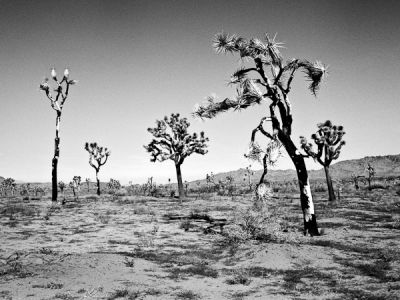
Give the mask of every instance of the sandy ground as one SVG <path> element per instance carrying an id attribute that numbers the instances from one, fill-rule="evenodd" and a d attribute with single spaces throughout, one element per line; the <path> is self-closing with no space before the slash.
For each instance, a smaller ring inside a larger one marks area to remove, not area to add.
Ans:
<path id="1" fill-rule="evenodd" d="M 0 299 L 400 299 L 400 197 L 392 189 L 346 193 L 336 206 L 328 206 L 325 194 L 315 194 L 319 226 L 325 229 L 321 237 L 303 237 L 300 205 L 296 195 L 279 195 L 270 201 L 271 207 L 282 206 L 277 215 L 280 224 L 275 234 L 263 241 L 251 240 L 235 244 L 226 244 L 221 234 L 205 234 L 202 229 L 207 223 L 194 222 L 187 232 L 181 228 L 182 220 L 169 220 L 165 215 L 188 215 L 192 212 L 205 213 L 213 217 L 224 217 L 234 224 L 238 210 L 251 206 L 251 197 L 231 197 L 205 196 L 188 200 L 181 206 L 174 199 L 133 196 L 111 197 L 82 196 L 78 201 L 68 201 L 66 205 L 54 204 L 47 198 L 25 201 L 20 198 L 4 198 L 0 200 Z"/>

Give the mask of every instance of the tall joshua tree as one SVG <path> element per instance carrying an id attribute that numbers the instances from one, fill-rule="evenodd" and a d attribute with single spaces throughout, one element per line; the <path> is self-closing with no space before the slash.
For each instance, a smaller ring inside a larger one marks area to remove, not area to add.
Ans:
<path id="1" fill-rule="evenodd" d="M 52 201 L 57 201 L 58 192 L 57 183 L 57 171 L 59 155 L 60 152 L 59 147 L 60 142 L 59 133 L 60 123 L 62 112 L 62 110 L 66 100 L 67 100 L 70 86 L 76 84 L 78 81 L 69 79 L 69 70 L 65 68 L 63 76 L 61 82 L 57 77 L 57 73 L 53 67 L 51 70 L 51 77 L 55 83 L 55 87 L 54 89 L 55 95 L 51 94 L 51 89 L 48 82 L 49 80 L 47 77 L 40 85 L 40 89 L 44 91 L 47 97 L 50 101 L 51 106 L 56 112 L 56 131 L 55 144 L 54 155 L 52 161 Z"/>
<path id="2" fill-rule="evenodd" d="M 143 147 L 150 153 L 152 162 L 158 161 L 162 162 L 169 159 L 173 161 L 175 165 L 177 177 L 180 202 L 185 194 L 182 179 L 181 166 L 185 159 L 193 153 L 197 153 L 203 155 L 207 153 L 206 147 L 207 147 L 208 138 L 204 136 L 204 132 L 189 134 L 187 129 L 190 125 L 186 118 L 180 118 L 181 115 L 172 113 L 170 117 L 165 116 L 163 120 L 157 120 L 155 128 L 148 128 L 148 132 L 152 134 L 155 138 L 148 144 Z"/>
<path id="3" fill-rule="evenodd" d="M 219 113 L 227 111 L 231 109 L 236 110 L 244 109 L 257 104 L 265 104 L 269 101 L 267 121 L 272 121 L 272 134 L 263 129 L 259 131 L 270 140 L 279 140 L 293 162 L 297 172 L 301 203 L 304 221 L 304 234 L 319 235 L 307 170 L 305 164 L 304 159 L 296 147 L 291 138 L 293 118 L 292 107 L 289 97 L 294 77 L 297 71 L 303 71 L 310 82 L 309 88 L 315 96 L 326 71 L 325 66 L 318 61 L 314 63 L 304 59 L 293 59 L 285 63 L 279 50 L 281 43 L 277 42 L 267 34 L 263 41 L 256 38 L 246 39 L 236 35 L 229 36 L 225 33 L 218 33 L 215 38 L 213 45 L 218 53 L 229 53 L 238 54 L 245 62 L 242 67 L 232 74 L 230 83 L 237 86 L 237 95 L 235 99 L 227 98 L 217 103 L 215 97 L 208 97 L 208 102 L 195 110 L 194 115 L 203 118 L 213 118 Z"/>
<path id="4" fill-rule="evenodd" d="M 96 142 L 92 143 L 86 143 L 85 146 L 85 150 L 88 151 L 89 155 L 89 164 L 95 169 L 96 173 L 97 191 L 97 195 L 100 195 L 100 181 L 98 175 L 99 172 L 101 167 L 102 166 L 106 163 L 111 153 L 107 148 L 105 148 L 98 146 Z"/>
<path id="5" fill-rule="evenodd" d="M 311 135 L 311 137 L 317 146 L 318 150 L 314 151 L 312 143 L 308 143 L 306 138 L 302 136 L 300 138 L 301 148 L 305 151 L 308 156 L 310 156 L 316 160 L 324 167 L 328 189 L 329 195 L 329 201 L 335 201 L 336 199 L 330 174 L 329 169 L 331 162 L 339 157 L 342 147 L 346 143 L 341 139 L 345 133 L 343 130 L 343 126 L 339 126 L 333 125 L 331 121 L 327 120 L 326 122 L 317 124 L 318 129 L 316 133 Z"/>

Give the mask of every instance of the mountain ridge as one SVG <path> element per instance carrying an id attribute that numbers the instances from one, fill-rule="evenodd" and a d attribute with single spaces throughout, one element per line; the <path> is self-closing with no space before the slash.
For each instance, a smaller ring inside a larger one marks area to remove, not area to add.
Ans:
<path id="1" fill-rule="evenodd" d="M 367 156 L 362 158 L 346 160 L 335 163 L 330 166 L 330 173 L 333 180 L 350 179 L 352 174 L 367 176 L 365 169 L 369 162 L 375 169 L 375 177 L 395 177 L 400 176 L 400 154 L 394 154 L 396 155 L 372 156 Z M 285 169 L 283 170 L 269 170 L 265 178 L 266 181 L 275 181 L 280 182 L 297 180 L 296 170 L 292 169 Z M 227 176 L 232 176 L 235 182 L 242 182 L 245 176 L 246 170 L 247 169 L 241 168 L 233 171 L 221 172 L 214 175 L 215 181 L 221 180 L 225 180 Z M 316 170 L 308 170 L 309 177 L 311 181 L 316 181 L 325 180 L 325 173 L 323 168 Z M 254 174 L 251 177 L 253 182 L 257 182 L 261 176 L 263 170 L 253 170 Z M 192 181 L 194 183 L 200 182 L 201 184 L 207 180 L 204 179 Z"/>

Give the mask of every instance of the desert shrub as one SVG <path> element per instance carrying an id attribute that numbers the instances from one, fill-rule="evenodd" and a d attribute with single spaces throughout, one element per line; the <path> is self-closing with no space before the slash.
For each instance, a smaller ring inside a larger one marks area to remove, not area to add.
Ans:
<path id="1" fill-rule="evenodd" d="M 400 216 L 397 216 L 392 218 L 393 220 L 392 228 L 395 229 L 400 229 Z"/>
<path id="2" fill-rule="evenodd" d="M 38 214 L 38 210 L 33 207 L 25 205 L 20 204 L 16 204 L 14 205 L 8 205 L 5 207 L 0 211 L 0 215 L 7 215 L 11 216 L 18 215 L 30 217 L 32 217 Z"/>
<path id="3" fill-rule="evenodd" d="M 188 230 L 192 227 L 191 220 L 189 219 L 185 219 L 183 220 L 182 220 L 179 226 L 180 229 L 184 229 L 186 231 L 190 231 Z"/>
<path id="4" fill-rule="evenodd" d="M 238 224 L 234 224 L 232 225 L 228 225 L 224 227 L 222 243 L 228 246 L 231 246 L 236 247 L 250 239 L 251 239 L 251 235 L 244 229 L 239 225 Z"/>
<path id="5" fill-rule="evenodd" d="M 121 196 L 126 196 L 128 195 L 128 191 L 124 188 L 122 188 L 118 190 L 116 191 L 115 191 L 114 195 L 116 196 L 123 197 Z"/>
<path id="6" fill-rule="evenodd" d="M 200 299 L 200 296 L 192 291 L 188 290 L 183 290 L 185 291 L 181 291 L 176 294 L 178 300 L 179 299 L 184 299 L 191 300 Z"/>
<path id="7" fill-rule="evenodd" d="M 131 259 L 127 257 L 125 257 L 125 261 L 124 262 L 125 266 L 132 268 L 135 266 L 135 261 L 132 257 Z"/>
<path id="8" fill-rule="evenodd" d="M 96 201 L 100 199 L 101 198 L 97 195 L 86 195 L 82 197 L 84 198 L 83 199 Z"/>
<path id="9" fill-rule="evenodd" d="M 386 186 L 384 184 L 380 183 L 374 183 L 372 184 L 371 185 L 371 189 L 370 187 L 371 191 L 373 189 L 386 189 Z"/>
<path id="10" fill-rule="evenodd" d="M 317 185 L 316 185 L 313 190 L 315 191 L 313 192 L 326 192 L 327 190 L 326 186 L 325 186 L 321 184 Z"/>
<path id="11" fill-rule="evenodd" d="M 155 215 L 155 214 L 154 210 L 149 207 L 145 205 L 139 205 L 135 207 L 133 212 L 134 214 L 143 215 L 147 214 L 151 215 Z"/>
<path id="12" fill-rule="evenodd" d="M 227 279 L 226 282 L 227 284 L 234 285 L 236 284 L 249 285 L 252 280 L 251 280 L 249 271 L 243 268 L 240 268 L 235 270 L 234 269 L 232 277 Z"/>
<path id="13" fill-rule="evenodd" d="M 232 225 L 225 226 L 223 236 L 223 242 L 227 245 L 234 246 L 243 243 L 248 240 L 257 240 L 265 242 L 271 241 L 278 242 L 296 242 L 295 237 L 283 231 L 287 231 L 288 225 L 284 214 L 278 209 L 274 209 L 266 210 L 266 208 L 259 209 L 252 207 L 245 210 L 240 210 L 236 211 Z"/>
<path id="14" fill-rule="evenodd" d="M 279 192 L 281 188 L 278 186 L 273 186 L 272 189 L 273 194 L 274 193 L 278 193 Z"/>

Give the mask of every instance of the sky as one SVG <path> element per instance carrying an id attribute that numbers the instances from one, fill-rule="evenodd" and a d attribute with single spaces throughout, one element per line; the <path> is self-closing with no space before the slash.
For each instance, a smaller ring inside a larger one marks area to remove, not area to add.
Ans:
<path id="1" fill-rule="evenodd" d="M 62 114 L 60 129 L 59 179 L 69 183 L 74 175 L 94 179 L 95 173 L 88 163 L 88 154 L 84 149 L 85 142 L 95 142 L 112 150 L 109 160 L 99 172 L 102 182 L 114 178 L 123 182 L 143 183 L 152 175 L 156 182 L 177 181 L 173 161 L 152 163 L 143 146 L 152 139 L 146 128 L 154 126 L 156 120 L 176 112 L 189 119 L 191 132 L 204 131 L 210 140 L 207 154 L 203 156 L 194 154 L 186 159 L 182 167 L 184 180 L 204 179 L 207 173 L 235 170 L 250 165 L 243 155 L 247 149 L 252 129 L 256 127 L 266 111 L 265 106 L 258 106 L 239 112 L 228 112 L 210 120 L 203 121 L 191 118 L 195 103 L 202 103 L 208 95 L 215 94 L 222 99 L 235 96 L 235 88 L 226 84 L 230 76 L 242 63 L 236 56 L 217 54 L 212 47 L 212 39 L 217 32 L 235 33 L 247 38 L 256 37 L 263 38 L 265 33 L 277 34 L 277 40 L 286 43 L 282 53 L 285 58 L 302 58 L 321 61 L 329 66 L 329 73 L 316 98 L 309 93 L 304 76 L 298 73 L 291 92 L 294 122 L 292 138 L 299 145 L 299 135 L 309 136 L 316 130 L 316 124 L 329 119 L 335 124 L 344 125 L 346 143 L 338 161 L 374 155 L 399 154 L 400 128 L 398 124 L 400 84 L 400 34 L 399 1 L 266 1 L 149 0 L 111 1 L 0 1 L 0 175 L 28 182 L 50 182 L 55 132 L 55 112 L 38 85 L 49 75 L 52 66 L 61 74 L 65 67 L 69 67 L 71 78 L 78 80 L 78 85 L 72 86 Z M 294 168 L 287 156 L 278 161 L 277 169 Z M 307 168 L 316 169 L 321 167 L 307 159 Z M 252 168 L 260 169 L 262 165 L 252 164 Z"/>

